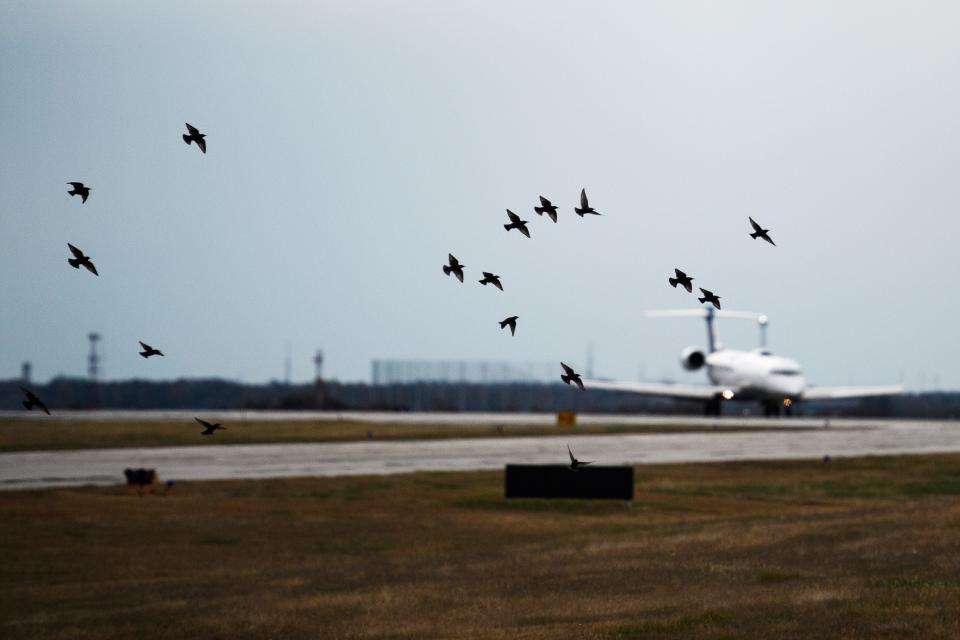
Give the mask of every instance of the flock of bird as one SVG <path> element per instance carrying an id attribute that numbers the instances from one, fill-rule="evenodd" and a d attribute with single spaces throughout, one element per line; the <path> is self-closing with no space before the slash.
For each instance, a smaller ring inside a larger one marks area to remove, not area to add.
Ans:
<path id="1" fill-rule="evenodd" d="M 90 257 L 84 254 L 82 250 L 71 243 L 67 243 L 68 248 L 73 257 L 68 259 L 68 264 L 75 269 L 82 267 L 94 275 L 99 276 L 98 270 Z M 197 128 L 185 122 L 188 133 L 181 136 L 187 145 L 195 143 L 204 155 L 206 152 L 206 134 L 201 133 Z M 22 403 L 27 410 L 39 409 L 50 415 L 49 409 L 41 399 L 32 391 L 21 385 L 20 388 L 25 397 Z M 72 181 L 67 183 L 72 188 L 67 192 L 71 197 L 80 196 L 81 204 L 86 203 L 90 195 L 92 188 L 79 181 Z M 143 350 L 138 353 L 142 357 L 146 359 L 155 356 L 164 356 L 162 351 L 140 340 L 139 344 Z M 226 429 L 219 424 L 212 424 L 199 418 L 195 418 L 204 428 L 200 435 L 212 435 L 217 429 Z"/>
<path id="2" fill-rule="evenodd" d="M 507 232 L 515 229 L 528 238 L 531 237 L 528 227 L 528 222 L 509 209 L 505 209 L 511 223 L 503 225 Z M 452 253 L 448 255 L 448 263 L 442 267 L 444 275 L 454 275 L 460 283 L 464 282 L 464 266 Z M 535 206 L 534 211 L 539 215 L 547 214 L 555 224 L 558 220 L 557 207 L 541 194 L 539 198 L 541 206 Z M 679 285 L 683 286 L 688 293 L 692 293 L 693 279 L 681 270 L 674 268 L 675 277 L 668 278 L 669 284 L 675 288 Z M 581 376 L 571 367 L 561 361 L 561 366 L 564 372 L 560 379 L 566 384 L 574 384 L 585 391 Z M 772 245 L 776 246 L 769 234 L 770 229 L 765 229 L 751 217 L 747 217 L 754 232 L 749 234 L 752 239 L 762 239 Z M 585 189 L 581 189 L 580 206 L 573 209 L 581 218 L 588 214 L 601 216 L 589 203 Z M 720 297 L 709 290 L 700 287 L 703 297 L 697 298 L 701 304 L 710 303 L 717 309 L 721 309 Z M 503 287 L 499 275 L 483 271 L 483 278 L 478 282 L 483 285 L 492 284 L 503 292 Z M 518 317 L 514 315 L 499 322 L 501 330 L 509 326 L 512 336 L 515 335 Z"/>
<path id="3" fill-rule="evenodd" d="M 83 267 L 93 274 L 99 276 L 97 269 L 90 257 L 84 254 L 82 250 L 68 242 L 68 248 L 73 257 L 68 259 L 69 265 L 76 269 Z M 181 135 L 187 146 L 195 143 L 202 153 L 206 153 L 206 136 L 189 123 L 185 123 L 188 133 Z M 503 225 L 506 231 L 516 230 L 528 238 L 532 238 L 526 221 L 508 208 L 506 212 L 510 222 Z M 461 284 L 464 280 L 464 265 L 452 254 L 448 254 L 448 263 L 442 267 L 443 274 L 455 276 Z M 540 216 L 547 215 L 554 223 L 558 223 L 558 208 L 548 199 L 539 195 L 540 206 L 535 206 L 534 211 Z M 23 406 L 30 411 L 37 407 L 50 416 L 50 411 L 38 396 L 27 388 L 20 386 L 25 396 Z M 581 389 L 585 389 L 581 376 L 570 366 L 561 362 L 562 370 L 561 379 L 566 385 L 574 384 Z M 674 269 L 675 276 L 667 279 L 672 287 L 682 286 L 688 293 L 692 293 L 693 279 L 680 269 Z M 81 203 L 86 203 L 93 189 L 82 182 L 74 181 L 66 183 L 72 188 L 67 192 L 71 196 L 81 196 Z M 585 189 L 581 189 L 579 206 L 574 208 L 574 212 L 582 218 L 587 215 L 602 215 L 590 205 Z M 764 240 L 776 247 L 769 234 L 770 229 L 765 229 L 751 217 L 748 218 L 754 232 L 749 234 L 751 238 Z M 504 288 L 499 275 L 484 271 L 479 283 L 485 286 L 491 284 L 502 292 Z M 720 297 L 709 290 L 700 287 L 703 296 L 698 298 L 700 304 L 711 303 L 717 310 L 721 308 Z M 512 315 L 499 322 L 501 330 L 510 327 L 511 336 L 515 336 L 519 316 Z M 200 435 L 212 435 L 219 429 L 226 429 L 221 425 L 195 418 L 204 428 Z M 164 356 L 163 352 L 141 341 L 142 350 L 139 354 L 145 359 L 155 356 Z M 577 460 L 568 447 L 572 470 L 590 463 Z"/>

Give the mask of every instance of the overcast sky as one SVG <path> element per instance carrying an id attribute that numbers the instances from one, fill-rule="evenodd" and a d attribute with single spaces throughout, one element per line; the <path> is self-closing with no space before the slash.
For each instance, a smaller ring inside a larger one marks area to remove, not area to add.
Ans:
<path id="1" fill-rule="evenodd" d="M 88 331 L 101 332 L 107 378 L 231 377 L 253 382 L 282 377 L 285 345 L 291 345 L 294 381 L 311 378 L 313 349 L 325 350 L 328 378 L 367 380 L 372 358 L 454 359 L 585 364 L 588 343 L 594 342 L 596 374 L 615 378 L 697 380 L 676 364 L 681 348 L 705 342 L 700 320 L 645 319 L 643 309 L 699 307 L 695 297 L 666 284 L 675 266 L 723 297 L 724 308 L 767 312 L 773 351 L 798 359 L 812 383 L 959 387 L 956 284 L 960 222 L 960 4 L 953 2 L 395 2 L 6 2 L 0 11 L 0 378 L 14 378 L 29 359 L 39 380 L 84 373 Z M 755 347 L 756 326 L 729 320 L 720 325 L 721 340 L 730 347 Z M 102 276 L 69 268 L 67 241 L 91 255 Z M 181 141 L 185 121 L 208 133 L 208 155 Z M 503 229 L 508 207 L 530 221 L 531 240 Z M 463 286 L 440 272 L 449 251 L 468 266 Z M 539 193 L 561 206 L 556 226 L 532 212 Z M 748 215 L 769 227 L 778 247 L 749 239 Z M 602 217 L 577 218 L 572 211 L 583 186 Z M 86 205 L 65 193 L 74 179 L 94 187 Z M 476 284 L 483 269 L 502 275 L 505 293 Z M 139 358 L 138 339 L 162 348 L 167 358 Z M 507 315 L 520 315 L 516 338 L 496 326 Z"/>

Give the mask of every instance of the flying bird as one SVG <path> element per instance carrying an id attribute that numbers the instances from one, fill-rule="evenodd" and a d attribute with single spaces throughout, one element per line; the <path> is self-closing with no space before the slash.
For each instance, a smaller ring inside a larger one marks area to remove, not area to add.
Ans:
<path id="1" fill-rule="evenodd" d="M 754 239 L 762 238 L 775 247 L 775 244 L 768 234 L 770 229 L 763 229 L 758 223 L 748 216 L 751 225 L 754 231 L 754 232 L 749 235 Z"/>
<path id="2" fill-rule="evenodd" d="M 499 322 L 500 328 L 503 329 L 509 326 L 511 331 L 511 336 L 515 335 L 516 323 L 518 316 L 511 316 Z"/>
<path id="3" fill-rule="evenodd" d="M 692 283 L 694 278 L 688 276 L 682 271 L 678 269 L 675 269 L 676 278 L 668 278 L 670 285 L 674 288 L 676 288 L 678 284 L 682 285 L 688 292 L 692 292 Z"/>
<path id="4" fill-rule="evenodd" d="M 155 355 L 164 356 L 164 355 L 160 350 L 156 349 L 149 345 L 139 340 L 139 343 L 143 349 L 143 351 L 138 353 L 144 358 L 148 358 Z"/>
<path id="5" fill-rule="evenodd" d="M 582 461 L 577 459 L 572 453 L 570 449 L 569 445 L 567 445 L 569 458 L 570 458 L 571 462 L 568 468 L 573 471 L 577 471 L 579 467 L 585 466 L 593 463 L 590 461 Z"/>
<path id="6" fill-rule="evenodd" d="M 463 282 L 464 278 L 463 268 L 466 266 L 461 264 L 452 254 L 448 254 L 448 263 L 450 264 L 442 266 L 443 272 L 447 275 L 454 274 L 461 283 Z"/>
<path id="7" fill-rule="evenodd" d="M 82 204 L 86 202 L 92 188 L 87 187 L 81 182 L 68 182 L 67 184 L 71 185 L 72 189 L 68 191 L 68 194 L 72 196 L 80 195 L 82 200 Z"/>
<path id="8" fill-rule="evenodd" d="M 82 266 L 95 275 L 99 275 L 95 266 L 90 259 L 89 256 L 85 256 L 82 251 L 68 242 L 68 246 L 74 258 L 68 260 L 69 264 L 76 269 Z"/>
<path id="9" fill-rule="evenodd" d="M 561 375 L 561 380 L 568 385 L 573 382 L 582 390 L 584 390 L 584 386 L 580 374 L 576 373 L 574 369 L 562 362 L 561 365 L 565 372 L 565 373 Z"/>
<path id="10" fill-rule="evenodd" d="M 479 280 L 479 283 L 485 286 L 488 284 L 493 284 L 497 288 L 503 292 L 503 287 L 500 280 L 500 276 L 493 274 L 489 272 L 483 272 L 483 279 Z"/>
<path id="11" fill-rule="evenodd" d="M 705 296 L 697 299 L 702 303 L 708 302 L 712 303 L 718 310 L 721 309 L 720 301 L 720 297 L 715 295 L 711 291 L 701 288 L 699 289 Z"/>
<path id="12" fill-rule="evenodd" d="M 580 199 L 580 208 L 575 208 L 575 212 L 582 217 L 586 214 L 601 215 L 600 213 L 596 212 L 593 208 L 589 206 L 588 199 L 586 194 L 585 189 L 582 189 Z"/>
<path id="13" fill-rule="evenodd" d="M 199 418 L 195 416 L 195 420 L 204 427 L 204 431 L 200 435 L 213 435 L 217 429 L 227 430 L 218 423 L 213 424 Z"/>
<path id="14" fill-rule="evenodd" d="M 40 408 L 42 410 L 49 416 L 50 412 L 44 403 L 40 399 L 38 396 L 28 389 L 22 386 L 19 387 L 26 397 L 26 400 L 22 401 L 23 406 L 28 410 L 32 411 L 34 407 Z"/>
<path id="15" fill-rule="evenodd" d="M 200 149 L 202 153 L 206 154 L 206 144 L 205 140 L 206 134 L 202 134 L 197 128 L 187 123 L 185 123 L 187 129 L 190 135 L 182 134 L 182 137 L 185 143 L 189 145 L 194 141 Z"/>
<path id="16" fill-rule="evenodd" d="M 541 205 L 540 207 L 534 207 L 535 212 L 541 216 L 545 213 L 549 216 L 554 223 L 556 223 L 558 218 L 557 207 L 554 205 L 547 199 L 541 195 L 539 198 Z"/>
<path id="17" fill-rule="evenodd" d="M 526 225 L 528 221 L 522 220 L 514 213 L 508 209 L 505 209 L 511 222 L 510 224 L 505 224 L 504 227 L 508 232 L 511 229 L 517 229 L 524 235 L 529 238 L 531 237 Z"/>

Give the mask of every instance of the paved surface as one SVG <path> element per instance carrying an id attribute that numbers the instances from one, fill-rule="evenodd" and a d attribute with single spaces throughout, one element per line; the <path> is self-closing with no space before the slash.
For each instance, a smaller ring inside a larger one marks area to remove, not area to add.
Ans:
<path id="1" fill-rule="evenodd" d="M 122 470 L 128 467 L 155 468 L 164 480 L 196 480 L 385 474 L 425 471 L 456 471 L 501 469 L 506 463 L 565 463 L 567 442 L 580 458 L 606 464 L 640 464 L 765 459 L 790 459 L 910 453 L 960 452 L 960 422 L 834 421 L 829 429 L 794 431 L 764 431 L 759 424 L 757 430 L 736 432 L 710 431 L 691 433 L 506 438 L 265 445 L 203 445 L 184 447 L 38 452 L 0 454 L 0 489 L 26 489 L 86 485 L 109 485 L 123 482 Z M 725 419 L 725 426 L 735 423 Z"/>

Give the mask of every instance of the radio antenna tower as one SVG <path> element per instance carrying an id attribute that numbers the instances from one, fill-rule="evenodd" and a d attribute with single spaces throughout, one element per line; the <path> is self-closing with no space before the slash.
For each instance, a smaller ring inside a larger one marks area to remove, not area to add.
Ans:
<path id="1" fill-rule="evenodd" d="M 98 352 L 97 345 L 101 338 L 101 334 L 94 332 L 88 334 L 88 339 L 90 344 L 90 348 L 87 360 L 88 360 L 88 375 L 91 380 L 95 381 L 99 378 L 100 370 L 100 356 Z"/>

